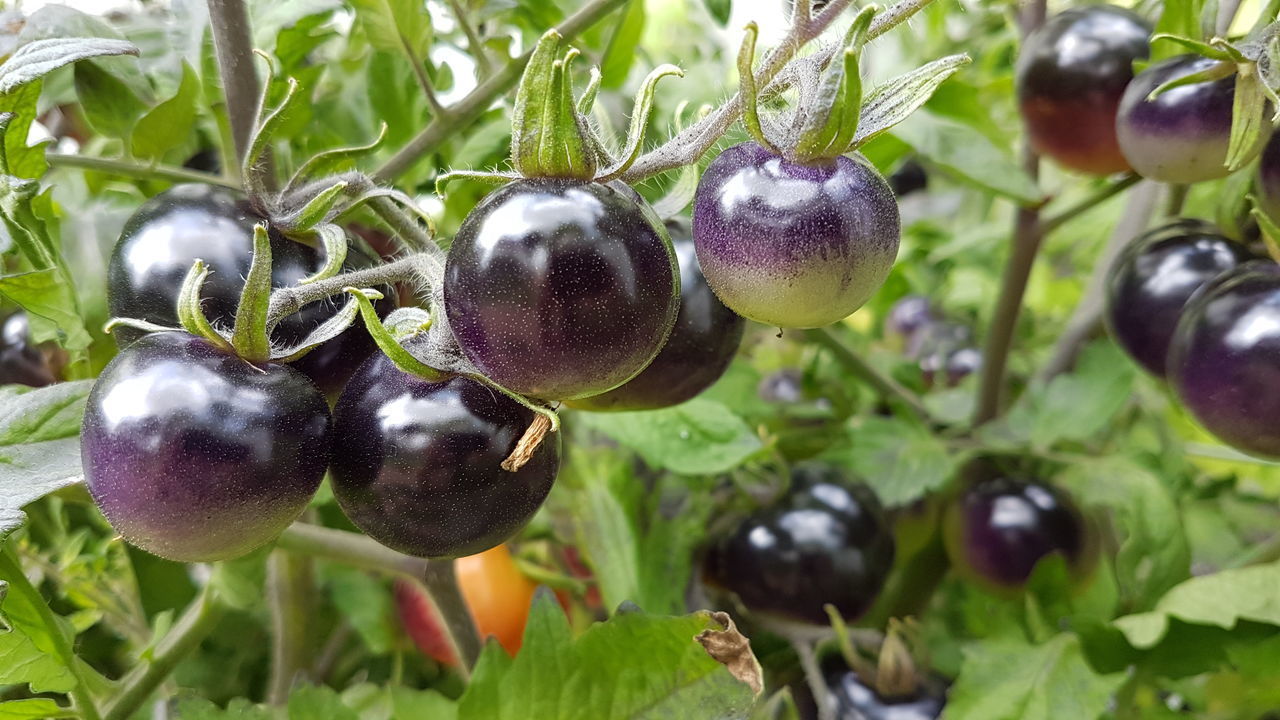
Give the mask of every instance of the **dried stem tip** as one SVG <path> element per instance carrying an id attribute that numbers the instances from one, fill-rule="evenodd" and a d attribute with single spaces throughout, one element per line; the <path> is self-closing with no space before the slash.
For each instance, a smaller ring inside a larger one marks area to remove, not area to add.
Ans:
<path id="1" fill-rule="evenodd" d="M 503 470 L 513 472 L 520 470 L 532 457 L 551 428 L 550 418 L 538 412 L 512 452 L 500 465 Z"/>

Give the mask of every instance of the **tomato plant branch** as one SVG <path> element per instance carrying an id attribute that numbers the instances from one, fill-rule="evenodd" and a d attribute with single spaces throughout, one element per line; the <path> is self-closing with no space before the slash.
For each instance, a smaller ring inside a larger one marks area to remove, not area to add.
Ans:
<path id="1" fill-rule="evenodd" d="M 830 692 L 817 660 L 814 643 L 810 640 L 795 638 L 791 643 L 797 655 L 807 683 L 813 696 L 819 720 L 837 720 L 836 709 Z"/>
<path id="2" fill-rule="evenodd" d="M 238 182 L 215 174 L 166 165 L 145 165 L 121 159 L 49 152 L 45 156 L 52 167 L 74 168 L 125 177 L 147 180 L 163 180 L 179 183 L 204 183 L 232 189 L 241 189 Z"/>
<path id="3" fill-rule="evenodd" d="M 441 276 L 443 269 L 442 263 L 432 255 L 420 253 L 374 267 L 341 274 L 309 284 L 279 288 L 272 293 L 267 319 L 268 328 L 274 327 L 281 319 L 300 310 L 308 304 L 336 295 L 343 294 L 348 287 L 370 288 L 402 282 L 418 282 Z"/>
<path id="4" fill-rule="evenodd" d="M 478 657 L 481 649 L 479 633 L 457 586 L 451 560 L 430 560 L 407 555 L 388 548 L 363 535 L 302 523 L 295 523 L 284 531 L 277 542 L 277 547 L 290 552 L 305 554 L 374 571 L 409 576 L 423 583 L 442 617 L 450 640 L 466 668 L 470 668 Z"/>
<path id="5" fill-rule="evenodd" d="M 502 69 L 485 80 L 458 102 L 445 108 L 421 131 L 372 174 L 377 182 L 389 181 L 405 172 L 423 156 L 433 151 L 457 132 L 470 127 L 478 117 L 488 110 L 494 101 L 515 86 L 532 54 L 531 49 L 518 58 L 511 60 Z M 567 41 L 598 21 L 610 12 L 624 4 L 628 0 L 592 0 L 556 26 L 555 30 Z"/>
<path id="6" fill-rule="evenodd" d="M 278 551 L 272 553 L 268 560 L 268 599 L 271 610 L 272 642 L 272 660 L 267 692 L 267 702 L 274 705 L 284 704 L 299 676 L 312 656 L 310 626 L 314 612 L 313 601 L 315 590 L 314 566 L 312 559 Z"/>
<path id="7" fill-rule="evenodd" d="M 735 93 L 725 103 L 683 130 L 662 145 L 640 156 L 620 178 L 626 182 L 634 183 L 658 174 L 697 162 L 742 116 L 744 105 L 741 93 Z M 797 13 L 783 42 L 766 56 L 755 76 L 755 87 L 764 88 L 760 95 L 765 98 L 777 94 L 797 81 L 799 72 L 786 72 L 799 49 L 822 34 L 850 4 L 852 0 L 833 0 L 816 15 L 807 18 Z M 934 0 L 903 0 L 875 16 L 865 35 L 866 43 L 901 24 Z M 797 62 L 825 64 L 843 47 L 833 45 Z"/>
<path id="8" fill-rule="evenodd" d="M 226 610 L 209 585 L 204 590 L 186 610 L 156 647 L 149 662 L 136 668 L 122 680 L 120 691 L 103 716 L 103 720 L 125 720 L 133 716 L 159 686 L 173 671 L 180 661 L 194 650 L 214 629 Z"/>
<path id="9" fill-rule="evenodd" d="M 448 4 L 455 19 L 468 41 L 468 51 L 477 66 L 478 76 L 482 79 L 486 78 L 492 74 L 492 63 L 481 39 L 465 10 L 457 0 L 447 0 Z"/>
<path id="10" fill-rule="evenodd" d="M 1040 230 L 1042 234 L 1047 235 L 1068 222 L 1096 207 L 1138 183 L 1143 178 L 1132 173 L 1101 188 L 1096 192 L 1063 211 L 1048 217 L 1040 221 Z"/>
<path id="11" fill-rule="evenodd" d="M 827 328 L 805 330 L 806 337 L 813 342 L 827 349 L 842 366 L 868 384 L 879 394 L 888 399 L 898 401 L 920 420 L 927 423 L 931 420 L 930 413 L 917 396 L 910 390 L 892 378 L 881 373 L 838 340 Z"/>
<path id="12" fill-rule="evenodd" d="M 46 629 L 59 663 L 68 669 L 75 681 L 74 686 L 69 693 L 74 707 L 83 720 L 98 720 L 102 718 L 92 698 L 79 661 L 63 626 L 35 587 L 29 581 L 15 552 L 11 546 L 4 546 L 0 551 L 0 576 L 7 578 L 9 593 L 23 596 L 26 602 L 36 611 L 39 621 Z"/>
<path id="13" fill-rule="evenodd" d="M 255 59 L 247 9 L 243 0 L 208 0 L 210 19 L 219 72 L 224 89 L 238 160 L 242 162 L 247 154 L 257 118 L 260 89 L 254 65 Z"/>

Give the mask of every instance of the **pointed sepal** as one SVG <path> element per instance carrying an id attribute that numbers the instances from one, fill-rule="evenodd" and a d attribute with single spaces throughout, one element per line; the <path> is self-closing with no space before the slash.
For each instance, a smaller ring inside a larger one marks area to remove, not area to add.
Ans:
<path id="1" fill-rule="evenodd" d="M 252 363 L 266 362 L 271 359 L 272 352 L 267 330 L 267 323 L 272 287 L 272 254 L 268 230 L 263 222 L 254 227 L 253 256 L 240 296 L 231 337 L 231 343 L 240 357 Z"/>
<path id="2" fill-rule="evenodd" d="M 203 285 L 210 272 L 203 260 L 196 259 L 188 272 L 180 289 L 177 305 L 177 313 L 180 325 L 186 332 L 204 339 L 222 350 L 231 353 L 235 351 L 230 341 L 213 327 L 203 310 L 201 299 Z"/>
<path id="3" fill-rule="evenodd" d="M 866 96 L 862 106 L 856 137 L 848 150 L 854 150 L 901 122 L 926 102 L 941 83 L 971 61 L 967 55 L 960 54 L 941 58 L 895 78 L 875 88 Z"/>
<path id="4" fill-rule="evenodd" d="M 298 284 L 309 284 L 332 277 L 338 274 L 346 261 L 349 245 L 345 230 L 339 226 L 332 223 L 326 223 L 316 228 L 316 233 L 324 250 L 325 256 L 325 263 L 316 273 L 301 280 Z"/>
<path id="5" fill-rule="evenodd" d="M 448 374 L 430 367 L 419 360 L 400 344 L 399 340 L 377 314 L 369 298 L 358 288 L 346 288 L 345 291 L 353 296 L 359 306 L 360 314 L 365 326 L 378 348 L 402 371 L 428 380 L 437 381 L 448 378 Z"/>
<path id="6" fill-rule="evenodd" d="M 761 146 L 775 154 L 782 155 L 781 151 L 765 134 L 760 120 L 758 106 L 758 90 L 753 69 L 756 44 L 759 32 L 757 24 L 753 21 L 746 25 L 744 38 L 738 54 L 737 65 L 739 77 L 739 93 L 742 99 L 743 109 L 743 124 L 749 135 Z"/>
<path id="7" fill-rule="evenodd" d="M 675 65 L 665 64 L 655 69 L 647 76 L 637 93 L 629 127 L 627 143 L 621 159 L 596 179 L 602 183 L 608 182 L 622 175 L 638 158 L 642 149 L 645 133 L 653 107 L 654 95 L 658 81 L 667 76 L 684 77 L 684 71 Z"/>
<path id="8" fill-rule="evenodd" d="M 874 4 L 863 7 L 855 18 L 846 36 L 843 50 L 833 58 L 822 75 L 808 107 L 804 111 L 804 122 L 793 153 L 794 159 L 801 163 L 836 157 L 848 151 L 857 133 L 862 101 L 862 84 L 860 72 L 860 58 L 867 31 L 878 9 Z"/>
<path id="9" fill-rule="evenodd" d="M 539 41 L 521 79 L 513 112 L 512 159 L 516 169 L 523 177 L 548 177 L 590 180 L 595 177 L 597 166 L 596 154 L 585 119 L 580 116 L 572 96 L 570 69 L 579 52 L 571 47 L 560 57 L 561 37 L 553 30 L 547 32 Z"/>
<path id="10" fill-rule="evenodd" d="M 359 302 L 353 295 L 341 309 L 315 328 L 298 344 L 289 348 L 273 352 L 272 359 L 278 362 L 292 362 L 302 358 L 308 353 L 321 345 L 334 339 L 347 330 L 354 323 L 360 312 Z M 384 294 L 372 289 L 364 289 L 359 292 L 370 300 L 382 299 Z"/>

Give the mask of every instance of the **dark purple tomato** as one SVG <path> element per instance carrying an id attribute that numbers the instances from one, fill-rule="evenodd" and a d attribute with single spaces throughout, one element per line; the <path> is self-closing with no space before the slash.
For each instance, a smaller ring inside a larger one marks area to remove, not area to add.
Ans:
<path id="1" fill-rule="evenodd" d="M 1150 231 L 1134 241 L 1117 257 L 1108 274 L 1105 317 L 1110 331 L 1118 344 L 1143 368 L 1157 377 L 1164 377 L 1170 343 L 1184 307 L 1193 293 L 1220 274 L 1249 260 L 1254 256 L 1243 246 L 1219 234 L 1213 225 L 1199 220 L 1179 220 Z"/>
<path id="2" fill-rule="evenodd" d="M 40 387 L 53 383 L 55 379 L 42 352 L 31 343 L 28 318 L 25 312 L 18 311 L 0 321 L 0 385 L 9 384 L 19 384 L 35 387 Z"/>
<path id="3" fill-rule="evenodd" d="M 996 590 L 1017 589 L 1024 585 L 1041 559 L 1053 553 L 1062 553 L 1073 574 L 1080 578 L 1092 570 L 1096 551 L 1085 519 L 1064 493 L 1045 483 L 999 477 L 980 482 L 967 488 L 948 508 L 944 522 L 946 546 L 953 565 L 972 580 Z"/>
<path id="4" fill-rule="evenodd" d="M 909 342 L 915 335 L 937 319 L 930 301 L 927 297 L 919 295 L 907 295 L 896 301 L 885 318 L 885 331 L 901 337 Z"/>
<path id="5" fill-rule="evenodd" d="M 216 348 L 204 340 L 183 333 L 167 332 L 148 335 L 125 348 L 106 367 L 89 395 L 82 428 L 82 460 L 88 489 L 110 523 L 129 543 L 166 559 L 189 562 L 236 558 L 269 542 L 301 513 L 320 484 L 330 458 L 330 415 L 324 398 L 307 377 L 287 366 L 273 363 L 254 365 Z"/>
<path id="6" fill-rule="evenodd" d="M 891 188 L 864 159 L 841 156 L 820 164 L 796 164 L 774 154 L 750 141 L 724 150 L 704 171 L 695 194 L 693 229 L 698 259 L 708 284 L 729 308 L 749 319 L 780 327 L 821 327 L 844 318 L 863 305 L 884 282 L 896 258 L 900 235 L 900 218 Z"/>
<path id="7" fill-rule="evenodd" d="M 946 359 L 945 368 L 946 382 L 949 388 L 957 385 L 965 378 L 979 371 L 982 366 L 982 353 L 980 349 L 973 347 L 962 347 L 952 352 Z"/>
<path id="8" fill-rule="evenodd" d="M 1280 133 L 1273 133 L 1270 138 L 1262 153 L 1255 184 L 1257 195 L 1263 209 L 1274 222 L 1280 223 Z"/>
<path id="9" fill-rule="evenodd" d="M 743 521 L 732 533 L 715 544 L 705 556 L 704 578 L 709 585 L 733 592 L 752 613 L 824 627 L 830 622 L 823 605 L 830 603 L 850 622 L 862 616 L 878 596 L 894 562 L 894 538 L 876 495 L 864 484 L 851 481 L 845 474 L 831 467 L 799 466 L 792 472 L 792 486 L 786 497 Z"/>
<path id="10" fill-rule="evenodd" d="M 193 184 L 176 186 L 150 199 L 128 220 L 113 251 L 108 270 L 108 303 L 111 316 L 141 319 L 166 326 L 178 326 L 176 304 L 181 285 L 194 260 L 203 259 L 212 270 L 203 288 L 203 306 L 210 321 L 225 328 L 231 325 L 252 257 L 253 227 L 263 219 L 252 212 L 245 201 L 226 189 Z M 310 353 L 296 364 L 327 393 L 335 393 L 375 347 L 366 330 L 356 326 Z M 273 284 L 278 287 L 291 285 L 315 272 L 324 263 L 321 252 L 272 232 L 271 236 Z M 283 347 L 302 341 L 312 329 L 332 316 L 344 299 L 333 298 L 312 304 L 281 321 L 272 338 Z M 126 344 L 142 334 L 122 326 L 114 332 Z M 352 251 L 349 263 L 352 267 L 367 265 L 370 261 Z"/>
<path id="11" fill-rule="evenodd" d="M 601 184 L 548 179 L 514 181 L 485 197 L 461 224 L 448 255 L 444 284 L 445 312 L 462 350 L 483 374 L 508 389 L 536 398 L 564 400 L 603 394 L 636 376 L 652 361 L 667 340 L 680 306 L 676 259 L 662 223 L 634 192 Z"/>
<path id="12" fill-rule="evenodd" d="M 1245 452 L 1269 458 L 1280 458 L 1280 266 L 1268 261 L 1256 261 L 1245 264 L 1218 277 L 1188 302 L 1176 329 L 1168 361 L 1168 379 L 1179 398 L 1206 429 L 1225 442 Z"/>
<path id="13" fill-rule="evenodd" d="M 458 557 L 482 552 L 507 540 L 526 524 L 549 494 L 559 466 L 559 435 L 548 434 L 526 465 L 513 473 L 500 468 L 534 418 L 531 410 L 473 380 L 458 377 L 436 383 L 402 372 L 380 353 L 369 359 L 351 380 L 335 407 L 335 451 L 331 474 L 335 496 L 350 520 L 373 539 L 396 550 L 421 557 Z"/>
<path id="14" fill-rule="evenodd" d="M 601 395 L 575 400 L 568 403 L 571 407 L 599 411 L 628 411 L 657 409 L 676 405 L 691 399 L 716 382 L 728 367 L 740 344 L 745 330 L 745 321 L 722 304 L 708 286 L 699 268 L 692 240 L 686 227 L 678 223 L 668 223 L 680 269 L 680 309 L 670 336 L 658 355 L 640 374 L 621 386 Z"/>
<path id="15" fill-rule="evenodd" d="M 1145 20 L 1128 10 L 1105 4 L 1069 9 L 1050 18 L 1024 42 L 1017 63 L 1015 79 L 1020 110 L 1031 143 L 1036 150 L 1068 168 L 1087 173 L 1102 175 L 1128 170 L 1130 166 L 1122 154 L 1116 137 L 1116 115 L 1126 87 L 1133 77 L 1132 62 L 1148 57 L 1151 29 Z"/>
<path id="16" fill-rule="evenodd" d="M 912 158 L 906 160 L 888 176 L 887 181 L 896 197 L 902 197 L 926 189 L 928 184 L 928 175 L 926 169 L 918 160 Z"/>
<path id="17" fill-rule="evenodd" d="M 1181 55 L 1153 64 L 1136 76 L 1125 91 L 1116 120 L 1116 130 L 1121 150 L 1135 171 L 1148 179 L 1172 183 L 1192 183 L 1224 177 L 1230 172 L 1225 165 L 1231 131 L 1236 76 L 1175 87 L 1148 101 L 1151 92 L 1168 81 L 1205 70 L 1215 65 L 1217 61 L 1196 55 Z M 1253 155 L 1261 150 L 1267 138 L 1264 133 L 1259 139 Z"/>
<path id="18" fill-rule="evenodd" d="M 824 661 L 823 672 L 838 720 L 935 720 L 941 716 L 945 703 L 945 690 L 934 686 L 939 683 L 923 683 L 913 692 L 905 696 L 885 697 L 844 664 L 843 660 Z"/>

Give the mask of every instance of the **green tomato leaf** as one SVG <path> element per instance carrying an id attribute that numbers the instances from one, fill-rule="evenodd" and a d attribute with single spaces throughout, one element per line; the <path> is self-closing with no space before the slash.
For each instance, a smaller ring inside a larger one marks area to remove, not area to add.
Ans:
<path id="1" fill-rule="evenodd" d="M 74 70 L 74 86 L 86 118 L 91 126 L 99 133 L 109 137 L 123 139 L 129 138 L 135 124 L 146 109 L 145 105 L 127 85 L 92 62 L 76 63 Z"/>
<path id="2" fill-rule="evenodd" d="M 28 684 L 33 692 L 67 692 L 75 686 L 75 679 L 70 670 L 60 663 L 54 657 L 41 651 L 29 637 L 15 629 L 0 632 L 0 685 Z M 0 704 L 0 718 L 6 717 L 7 704 Z M 46 717 L 43 715 L 13 715 L 13 717 Z M 0 618 L 4 608 L 0 603 Z"/>
<path id="3" fill-rule="evenodd" d="M 193 68 L 184 61 L 181 83 L 175 95 L 151 109 L 139 119 L 133 130 L 131 142 L 133 152 L 137 157 L 150 160 L 159 160 L 170 150 L 184 142 L 195 124 L 200 93 L 200 82 Z"/>
<path id="4" fill-rule="evenodd" d="M 31 82 L 63 66 L 88 58 L 118 55 L 139 55 L 139 49 L 130 42 L 118 39 L 85 37 L 62 37 L 37 40 L 21 46 L 0 65 L 0 93 L 8 93 L 20 86 Z"/>
<path id="5" fill-rule="evenodd" d="M 611 413 L 577 413 L 576 418 L 579 423 L 602 433 L 638 453 L 651 466 L 686 475 L 716 474 L 735 468 L 763 448 L 761 441 L 744 420 L 720 403 L 701 398 L 696 398 L 675 407 L 651 411 Z"/>
<path id="6" fill-rule="evenodd" d="M 364 28 L 371 45 L 377 49 L 404 56 L 414 63 L 422 63 L 430 47 L 432 38 L 430 16 L 421 0 L 351 0 L 351 4 Z"/>
<path id="7" fill-rule="evenodd" d="M 51 612 L 39 592 L 26 577 L 12 548 L 0 547 L 0 584 L 8 585 L 0 610 L 7 632 L 0 636 L 0 660 L 11 660 L 18 664 L 10 670 L 8 664 L 0 664 L 0 681 L 27 682 L 36 691 L 68 692 L 78 685 L 71 667 L 78 660 L 72 652 L 72 631 L 68 623 Z"/>
<path id="8" fill-rule="evenodd" d="M 950 452 L 940 439 L 923 427 L 903 419 L 871 417 L 857 421 L 849 430 L 848 446 L 832 453 L 868 483 L 887 506 L 904 506 L 947 483 L 963 458 Z"/>
<path id="9" fill-rule="evenodd" d="M 1020 640 L 1002 638 L 981 642 L 966 649 L 964 662 L 959 676 L 949 692 L 946 714 L 948 720 L 1056 720 L 1060 718 L 1091 720 L 1098 718 L 1106 711 L 1112 695 L 1125 679 L 1124 672 L 1100 676 L 1087 664 L 1078 636 L 1063 633 L 1056 636 L 1043 645 L 1035 646 Z"/>
<path id="10" fill-rule="evenodd" d="M 644 31 L 646 21 L 645 4 L 642 0 L 630 0 L 621 22 L 616 25 L 600 65 L 602 77 L 602 86 L 606 88 L 619 88 L 624 84 L 638 55 L 639 44 Z"/>
<path id="11" fill-rule="evenodd" d="M 1215 574 L 1192 578 L 1174 587 L 1156 605 L 1155 610 L 1119 618 L 1114 623 L 1136 648 L 1149 648 L 1159 643 L 1169 629 L 1171 619 L 1175 618 L 1183 622 L 1231 629 L 1241 621 L 1251 621 L 1280 626 L 1280 595 L 1275 591 L 1280 585 L 1280 561 L 1270 564 L 1222 571 Z"/>
<path id="12" fill-rule="evenodd" d="M 44 697 L 4 702 L 0 702 L 0 720 L 41 720 L 61 718 L 76 718 L 80 715 L 71 709 L 59 706 L 55 701 Z"/>
<path id="13" fill-rule="evenodd" d="M 332 688 L 304 685 L 294 690 L 289 697 L 287 707 L 288 720 L 312 720 L 320 718 L 327 720 L 359 720 L 359 715 L 351 708 L 345 705 L 337 693 Z"/>
<path id="14" fill-rule="evenodd" d="M 4 135 L 3 147 L 10 174 L 19 178 L 32 179 L 41 177 L 47 169 L 44 142 L 28 147 L 27 140 L 31 124 L 37 117 L 37 105 L 43 85 L 42 81 L 35 81 L 18 87 L 9 93 L 0 94 L 0 113 L 13 113 L 14 117 L 10 120 L 8 128 Z"/>
<path id="15" fill-rule="evenodd" d="M 328 564 L 323 567 L 323 578 L 329 590 L 331 600 L 355 630 L 371 653 L 379 656 L 389 654 L 396 646 L 396 638 L 400 631 L 396 625 L 392 599 L 385 583 L 367 573 L 342 566 Z"/>
<path id="16" fill-rule="evenodd" d="M 984 135 L 970 127 L 938 119 L 926 114 L 916 114 L 911 121 L 897 127 L 893 135 L 909 144 L 934 167 L 958 181 L 987 192 L 991 192 L 1025 205 L 1036 205 L 1043 201 L 1043 194 L 1036 183 L 1021 167 L 1006 148 L 992 144 Z"/>
<path id="17" fill-rule="evenodd" d="M 754 691 L 711 656 L 697 639 L 700 633 L 722 629 L 710 613 L 704 611 L 680 617 L 650 615 L 636 610 L 624 610 L 605 622 L 594 624 L 575 640 L 564 613 L 550 593 L 542 590 L 534 600 L 520 654 L 512 661 L 493 643 L 486 648 L 473 674 L 472 681 L 459 703 L 459 720 L 523 720 L 527 718 L 558 718 L 562 720 L 583 720 L 643 718 L 685 719 L 730 718 L 745 716 L 754 702 Z"/>
<path id="18" fill-rule="evenodd" d="M 853 149 L 900 123 L 927 102 L 934 91 L 949 77 L 971 61 L 967 55 L 951 55 L 934 61 L 877 86 L 867 94 L 863 100 L 856 138 L 853 143 Z"/>
<path id="19" fill-rule="evenodd" d="M 202 698 L 185 698 L 178 703 L 176 716 L 182 720 L 278 720 L 277 716 L 269 709 L 251 704 L 242 698 L 233 699 L 224 710 L 210 701 Z"/>
<path id="20" fill-rule="evenodd" d="M 92 386 L 92 380 L 58 383 L 38 390 L 13 385 L 0 387 L 0 539 L 23 523 L 22 507 L 50 493 L 79 481 L 82 473 L 78 436 L 86 398 Z"/>
<path id="21" fill-rule="evenodd" d="M 1123 534 L 1123 540 L 1114 561 L 1122 595 L 1130 608 L 1149 608 L 1169 589 L 1187 578 L 1190 572 L 1190 549 L 1184 529 L 1181 511 L 1167 487 L 1151 472 L 1121 457 L 1113 457 L 1078 463 L 1067 469 L 1059 479 L 1061 485 L 1070 489 L 1082 505 L 1096 504 L 1108 508 L 1112 513 L 1117 527 Z"/>

